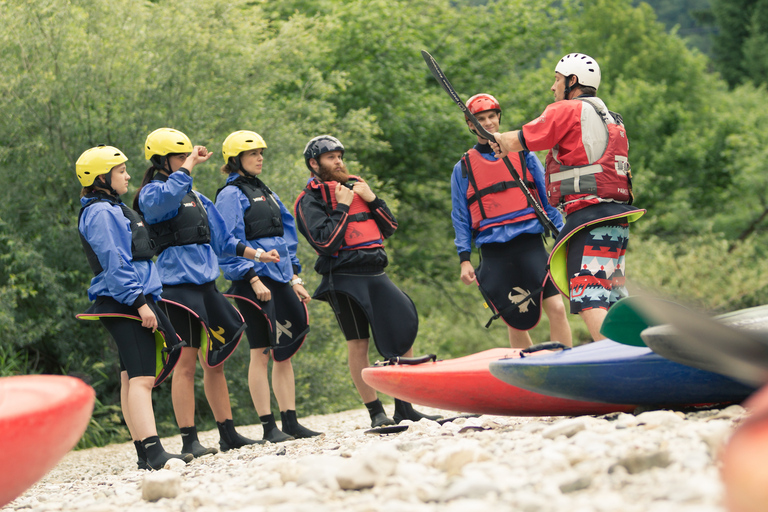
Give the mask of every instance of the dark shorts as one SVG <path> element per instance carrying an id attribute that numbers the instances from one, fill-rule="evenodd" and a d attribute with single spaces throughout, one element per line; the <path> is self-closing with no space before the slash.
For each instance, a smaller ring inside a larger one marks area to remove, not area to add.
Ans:
<path id="1" fill-rule="evenodd" d="M 100 320 L 110 333 L 118 346 L 121 372 L 126 371 L 130 378 L 141 376 L 155 376 L 155 386 L 160 385 L 171 373 L 178 361 L 183 344 L 169 320 L 159 305 L 155 303 L 151 296 L 146 296 L 146 303 L 156 316 L 158 327 L 154 333 L 141 326 L 141 319 L 137 308 L 120 303 L 110 296 L 99 296 L 89 308 L 83 313 L 75 316 L 82 320 Z M 151 349 L 152 355 L 148 354 Z"/>
<path id="2" fill-rule="evenodd" d="M 401 356 L 411 349 L 418 333 L 418 314 L 412 300 L 389 279 L 384 271 L 355 274 L 338 272 L 331 275 L 324 275 L 319 287 L 314 294 L 314 298 L 329 302 L 335 314 L 346 339 L 366 339 L 370 336 L 380 354 L 386 358 Z"/>
<path id="3" fill-rule="evenodd" d="M 154 378 L 156 374 L 156 343 L 154 335 L 149 329 L 142 327 L 141 323 L 131 318 L 119 317 L 100 317 L 100 321 L 108 331 L 117 345 L 120 362 L 120 369 L 127 372 L 129 378 L 148 376 Z"/>
<path id="4" fill-rule="evenodd" d="M 190 347 L 198 349 L 201 347 L 202 333 L 202 325 L 199 319 L 195 317 L 192 313 L 182 308 L 172 306 L 165 302 L 161 302 L 160 304 L 164 312 L 174 327 L 177 333 Z"/>
<path id="5" fill-rule="evenodd" d="M 261 283 L 271 291 L 271 299 L 265 302 L 258 300 L 249 282 L 242 280 L 233 281 L 231 287 L 224 295 L 235 300 L 236 305 L 246 321 L 246 333 L 250 349 L 272 349 L 272 358 L 277 361 L 287 360 L 295 354 L 303 344 L 310 329 L 307 308 L 298 298 L 289 283 L 277 281 L 261 275 Z"/>
<path id="6" fill-rule="evenodd" d="M 338 323 L 344 335 L 346 340 L 368 339 L 370 337 L 369 330 L 369 324 L 364 310 L 346 294 L 335 293 L 333 298 L 329 301 L 331 305 Z"/>
<path id="7" fill-rule="evenodd" d="M 245 324 L 239 312 L 216 287 L 214 282 L 199 284 L 164 285 L 163 298 L 161 304 L 179 336 L 190 346 L 201 350 L 204 363 L 211 367 L 219 366 L 233 353 L 239 343 L 245 328 Z"/>
<path id="8" fill-rule="evenodd" d="M 480 246 L 481 262 L 476 271 L 478 285 L 489 306 L 502 317 L 506 324 L 518 330 L 530 330 L 538 324 L 541 316 L 541 300 L 559 294 L 558 290 L 547 277 L 546 265 L 548 256 L 540 234 L 522 234 L 505 243 L 487 243 Z"/>
<path id="9" fill-rule="evenodd" d="M 569 281 L 570 312 L 574 314 L 587 310 L 597 308 L 606 310 L 620 299 L 628 295 L 625 284 L 625 256 L 629 235 L 629 226 L 625 219 L 612 219 L 594 225 L 577 232 L 567 241 L 567 269 Z"/>

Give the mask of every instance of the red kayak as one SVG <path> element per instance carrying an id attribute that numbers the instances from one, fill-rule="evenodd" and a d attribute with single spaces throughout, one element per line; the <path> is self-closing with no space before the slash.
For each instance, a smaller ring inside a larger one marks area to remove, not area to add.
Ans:
<path id="1" fill-rule="evenodd" d="M 411 365 L 374 366 L 364 369 L 362 375 L 365 382 L 375 389 L 388 395 L 416 404 L 459 412 L 513 416 L 560 416 L 597 415 L 620 411 L 629 412 L 635 409 L 635 405 L 597 403 L 552 397 L 522 389 L 506 383 L 493 376 L 489 370 L 489 363 L 500 359 L 520 357 L 520 349 L 496 348 L 459 358 Z"/>
<path id="2" fill-rule="evenodd" d="M 0 377 L 0 507 L 6 505 L 35 483 L 57 464 L 61 458 L 75 446 L 85 431 L 92 413 L 95 397 L 95 391 L 80 379 L 65 376 L 43 375 Z"/>

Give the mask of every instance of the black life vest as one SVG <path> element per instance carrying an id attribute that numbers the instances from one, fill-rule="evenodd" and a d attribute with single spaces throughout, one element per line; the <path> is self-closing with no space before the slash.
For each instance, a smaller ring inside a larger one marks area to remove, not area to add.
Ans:
<path id="1" fill-rule="evenodd" d="M 274 198 L 270 189 L 259 179 L 255 177 L 244 177 L 240 176 L 224 186 L 237 186 L 249 200 L 249 206 L 245 211 L 243 215 L 246 239 L 251 240 L 266 237 L 283 236 L 284 231 L 280 207 Z M 223 189 L 223 187 L 217 191 L 217 196 Z"/>
<path id="2" fill-rule="evenodd" d="M 168 247 L 195 244 L 206 244 L 211 242 L 207 211 L 196 193 L 190 190 L 182 199 L 176 216 L 168 220 L 159 222 L 155 224 L 147 224 L 151 236 L 157 248 L 157 255 Z M 159 172 L 154 179 L 165 182 L 169 177 Z"/>
<path id="3" fill-rule="evenodd" d="M 119 206 L 123 214 L 129 221 L 132 241 L 131 243 L 132 261 L 149 260 L 155 255 L 155 245 L 145 224 L 144 220 L 139 213 L 130 208 L 117 198 L 102 192 L 95 192 L 84 196 L 93 200 L 85 204 L 80 210 L 78 218 L 78 225 L 85 209 L 99 201 L 107 202 L 113 205 Z M 100 274 L 103 270 L 96 254 L 81 232 L 79 232 L 80 238 L 89 265 L 95 275 Z"/>

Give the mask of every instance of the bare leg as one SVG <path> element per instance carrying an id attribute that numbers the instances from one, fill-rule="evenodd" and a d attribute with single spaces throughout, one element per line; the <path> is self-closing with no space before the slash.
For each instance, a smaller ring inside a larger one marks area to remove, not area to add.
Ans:
<path id="1" fill-rule="evenodd" d="M 560 295 L 559 294 L 547 298 L 543 300 L 543 308 L 549 320 L 550 326 L 550 337 L 551 341 L 556 341 L 570 347 L 573 346 L 571 329 L 568 320 L 566 310 Z"/>
<path id="2" fill-rule="evenodd" d="M 296 409 L 295 400 L 295 379 L 291 359 L 279 362 L 273 360 L 272 377 L 272 386 L 281 412 Z"/>
<path id="3" fill-rule="evenodd" d="M 377 399 L 377 395 L 376 391 L 365 383 L 362 377 L 362 370 L 370 365 L 368 354 L 369 339 L 358 339 L 356 340 L 347 340 L 348 348 L 348 361 L 351 376 L 354 384 L 364 403 L 368 403 Z"/>
<path id="4" fill-rule="evenodd" d="M 142 439 L 136 433 L 131 417 L 128 399 L 129 387 L 130 386 L 127 371 L 121 371 L 120 378 L 121 376 L 121 388 L 120 392 L 121 408 L 124 419 L 130 434 L 133 441 L 141 441 Z"/>
<path id="5" fill-rule="evenodd" d="M 579 314 L 586 324 L 589 331 L 594 341 L 605 339 L 605 337 L 600 332 L 603 321 L 607 314 L 607 310 L 598 308 L 594 308 L 589 310 L 581 311 Z"/>
<path id="6" fill-rule="evenodd" d="M 204 388 L 206 397 L 213 414 L 216 421 L 221 423 L 228 419 L 233 419 L 226 378 L 224 373 L 223 364 L 215 367 L 209 367 L 202 363 L 202 354 L 200 354 L 201 362 L 204 372 Z"/>
<path id="7" fill-rule="evenodd" d="M 157 435 L 153 410 L 151 395 L 154 382 L 154 377 L 148 376 L 136 377 L 130 379 L 128 398 L 128 406 L 130 410 L 130 415 L 136 435 L 142 440 Z"/>
<path id="8" fill-rule="evenodd" d="M 532 341 L 528 332 L 526 331 L 521 331 L 508 326 L 509 338 L 511 348 L 526 348 L 532 345 Z"/>
<path id="9" fill-rule="evenodd" d="M 249 389 L 256 412 L 260 416 L 271 414 L 270 397 L 270 391 L 268 377 L 268 370 L 269 354 L 264 354 L 264 349 L 250 349 L 250 361 L 248 375 Z"/>
<path id="10" fill-rule="evenodd" d="M 173 373 L 172 388 L 172 401 L 177 423 L 180 428 L 190 427 L 195 425 L 194 417 L 195 411 L 194 382 L 198 349 L 190 347 L 184 347 L 181 351 L 181 355 Z"/>

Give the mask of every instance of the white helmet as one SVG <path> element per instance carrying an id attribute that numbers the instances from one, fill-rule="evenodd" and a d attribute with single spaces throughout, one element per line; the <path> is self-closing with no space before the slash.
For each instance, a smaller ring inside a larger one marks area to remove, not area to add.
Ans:
<path id="1" fill-rule="evenodd" d="M 558 63 L 554 71 L 567 77 L 572 75 L 576 76 L 579 84 L 583 86 L 592 87 L 597 90 L 601 80 L 601 74 L 599 66 L 596 60 L 584 54 L 578 53 L 572 53 L 563 57 Z"/>

